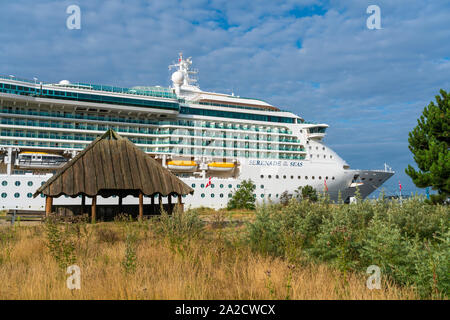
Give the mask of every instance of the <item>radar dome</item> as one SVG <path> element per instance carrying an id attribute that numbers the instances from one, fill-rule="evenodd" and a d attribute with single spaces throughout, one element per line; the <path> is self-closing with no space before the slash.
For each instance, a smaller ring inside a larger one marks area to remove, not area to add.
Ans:
<path id="1" fill-rule="evenodd" d="M 182 84 L 184 80 L 184 76 L 182 72 L 181 71 L 177 71 L 172 74 L 171 79 L 174 83 L 175 84 L 181 85 Z"/>
<path id="2" fill-rule="evenodd" d="M 62 80 L 58 83 L 61 85 L 70 85 L 70 81 L 66 80 Z"/>

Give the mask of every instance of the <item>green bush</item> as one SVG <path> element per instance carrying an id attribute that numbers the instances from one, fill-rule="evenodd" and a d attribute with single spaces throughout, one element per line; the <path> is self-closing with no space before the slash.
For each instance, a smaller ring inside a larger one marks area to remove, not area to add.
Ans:
<path id="1" fill-rule="evenodd" d="M 256 187 L 251 180 L 243 180 L 240 188 L 235 190 L 233 196 L 228 202 L 227 207 L 228 210 L 239 209 L 246 209 L 251 210 L 255 209 L 255 199 L 253 193 Z"/>
<path id="2" fill-rule="evenodd" d="M 266 205 L 258 208 L 255 221 L 249 224 L 247 241 L 252 249 L 261 253 L 281 257 L 296 262 L 326 262 L 344 272 L 351 271 L 364 273 L 368 265 L 376 265 L 380 267 L 383 276 L 399 284 L 412 286 L 423 298 L 440 297 L 448 297 L 450 293 L 450 281 L 449 277 L 450 263 L 450 210 L 448 206 L 434 205 L 427 204 L 422 197 L 414 197 L 401 203 L 394 201 L 387 202 L 383 197 L 376 201 L 358 201 L 354 204 L 346 205 L 330 205 L 326 197 L 319 197 L 317 204 L 309 201 L 299 202 L 293 198 L 286 206 L 278 205 Z"/>

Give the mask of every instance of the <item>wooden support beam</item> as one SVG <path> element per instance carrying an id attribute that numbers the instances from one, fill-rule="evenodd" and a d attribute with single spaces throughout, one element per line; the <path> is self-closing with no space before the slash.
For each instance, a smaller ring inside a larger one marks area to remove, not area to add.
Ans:
<path id="1" fill-rule="evenodd" d="M 46 199 L 46 210 L 45 208 L 46 213 L 46 217 L 48 217 L 52 212 L 52 208 L 53 198 L 49 196 L 47 196 Z"/>
<path id="2" fill-rule="evenodd" d="M 81 211 L 81 215 L 82 214 L 86 213 L 86 197 L 83 193 L 82 198 Z"/>
<path id="3" fill-rule="evenodd" d="M 170 193 L 168 196 L 168 201 L 169 207 L 172 203 L 172 196 Z"/>
<path id="4" fill-rule="evenodd" d="M 142 190 L 139 194 L 139 220 L 142 221 L 143 217 L 143 195 Z"/>
<path id="5" fill-rule="evenodd" d="M 96 221 L 96 208 L 97 196 L 95 196 L 92 198 L 91 213 L 91 223 L 95 223 Z"/>
<path id="6" fill-rule="evenodd" d="M 178 204 L 181 205 L 182 203 L 182 195 L 180 194 L 178 194 Z"/>
<path id="7" fill-rule="evenodd" d="M 119 195 L 119 214 L 123 213 L 123 199 L 122 195 Z"/>

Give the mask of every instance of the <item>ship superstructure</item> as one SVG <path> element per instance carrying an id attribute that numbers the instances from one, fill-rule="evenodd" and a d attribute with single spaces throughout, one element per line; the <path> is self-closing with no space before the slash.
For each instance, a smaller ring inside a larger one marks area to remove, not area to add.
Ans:
<path id="1" fill-rule="evenodd" d="M 254 195 L 258 202 L 267 201 L 277 201 L 284 190 L 293 193 L 299 186 L 310 185 L 320 191 L 327 191 L 332 200 L 337 200 L 339 192 L 344 201 L 349 201 L 358 186 L 362 197 L 367 196 L 394 174 L 391 170 L 352 170 L 347 163 L 323 142 L 328 124 L 310 123 L 294 113 L 283 111 L 262 100 L 202 91 L 192 77 L 197 71 L 191 69 L 192 59 L 186 59 L 180 54 L 178 62 L 172 65 L 172 87 L 142 87 L 124 88 L 71 82 L 64 80 L 54 84 L 19 79 L 13 76 L 0 77 L 0 209 L 28 209 L 39 210 L 44 208 L 44 198 L 31 198 L 35 190 L 52 175 L 57 166 L 73 157 L 93 140 L 110 128 L 127 138 L 178 176 L 195 190 L 194 195 L 184 198 L 187 207 L 206 206 L 218 208 L 226 206 L 228 200 L 244 179 L 251 179 L 256 187 Z M 63 198 L 55 199 L 55 203 L 79 203 L 78 199 Z M 107 203 L 116 201 L 110 198 L 98 200 Z M 37 163 L 40 158 L 53 163 Z M 124 203 L 134 203 L 132 199 L 124 199 Z"/>

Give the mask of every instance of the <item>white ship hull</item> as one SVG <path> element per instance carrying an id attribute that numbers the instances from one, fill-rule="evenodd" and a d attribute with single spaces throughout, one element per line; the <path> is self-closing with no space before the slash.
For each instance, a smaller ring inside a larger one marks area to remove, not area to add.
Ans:
<path id="1" fill-rule="evenodd" d="M 332 201 L 337 201 L 340 191 L 342 200 L 348 202 L 350 197 L 354 196 L 356 188 L 351 187 L 354 176 L 358 175 L 366 181 L 358 186 L 362 198 L 366 197 L 392 176 L 392 172 L 382 171 L 342 170 L 338 171 L 335 167 L 326 169 L 318 164 L 306 164 L 300 167 L 287 167 L 279 170 L 284 167 L 274 167 L 270 170 L 266 167 L 253 166 L 245 163 L 241 169 L 242 175 L 237 178 L 227 178 L 211 177 L 211 186 L 206 187 L 210 178 L 180 178 L 195 190 L 193 195 L 186 196 L 183 200 L 186 208 L 207 207 L 218 209 L 226 207 L 230 196 L 245 179 L 251 179 L 256 186 L 255 192 L 256 202 L 260 204 L 271 201 L 278 202 L 281 194 L 285 191 L 292 193 L 300 186 L 310 185 L 320 192 L 325 192 L 324 177 L 329 177 L 326 183 L 328 189 L 327 193 Z M 52 175 L 31 175 L 0 175 L 0 204 L 0 210 L 12 209 L 23 210 L 45 210 L 45 199 L 39 196 L 35 198 L 31 197 L 39 186 Z M 54 200 L 54 204 L 80 204 L 82 199 L 61 197 Z M 111 198 L 98 198 L 98 204 L 116 204 L 119 199 Z M 123 200 L 123 204 L 138 204 L 138 198 L 128 197 Z M 1 185 L 3 181 L 7 182 L 5 187 Z M 165 197 L 162 202 L 168 203 Z M 143 201 L 150 203 L 149 199 Z M 323 177 L 320 181 L 318 176 Z M 2 194 L 7 194 L 3 198 Z M 87 204 L 91 203 L 87 199 Z"/>

